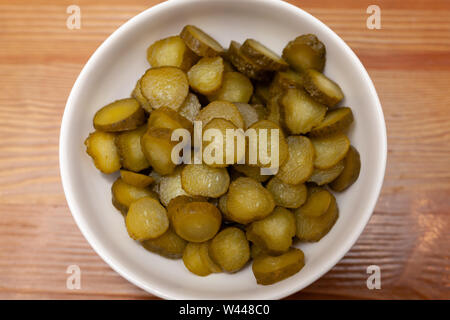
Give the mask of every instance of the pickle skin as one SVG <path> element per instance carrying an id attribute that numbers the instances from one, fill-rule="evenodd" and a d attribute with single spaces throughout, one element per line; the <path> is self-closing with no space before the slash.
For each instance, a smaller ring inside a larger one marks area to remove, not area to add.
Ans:
<path id="1" fill-rule="evenodd" d="M 241 48 L 243 54 L 251 60 L 262 68 L 267 70 L 278 71 L 285 70 L 289 67 L 287 63 L 273 51 L 257 41 L 253 39 L 247 39 L 243 44 Z M 265 53 L 261 51 L 268 51 Z M 261 48 L 256 48 L 259 46 Z"/>
<path id="2" fill-rule="evenodd" d="M 271 72 L 263 69 L 257 65 L 247 57 L 240 52 L 241 45 L 235 41 L 231 41 L 230 46 L 227 53 L 228 58 L 236 69 L 248 77 L 256 80 L 265 81 L 269 79 L 271 75 Z"/>
<path id="3" fill-rule="evenodd" d="M 358 151 L 352 146 L 351 146 L 344 160 L 344 168 L 341 174 L 329 185 L 331 189 L 338 192 L 342 192 L 352 185 L 358 178 L 360 173 L 361 165 L 360 156 Z"/>
<path id="4" fill-rule="evenodd" d="M 224 50 L 220 44 L 210 36 L 202 30 L 195 26 L 191 25 L 186 25 L 181 32 L 180 36 L 185 42 L 188 47 L 196 54 L 201 57 L 213 57 L 218 56 L 223 54 Z M 201 34 L 205 39 L 199 39 L 199 34 Z M 208 45 L 205 40 L 206 39 L 210 42 Z M 194 35 L 195 32 L 198 35 Z"/>

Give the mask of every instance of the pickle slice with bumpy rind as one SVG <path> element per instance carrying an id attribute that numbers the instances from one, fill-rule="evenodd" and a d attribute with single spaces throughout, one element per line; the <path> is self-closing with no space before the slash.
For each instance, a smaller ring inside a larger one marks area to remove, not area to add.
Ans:
<path id="1" fill-rule="evenodd" d="M 287 139 L 289 154 L 288 160 L 281 166 L 276 176 L 276 177 L 288 184 L 294 184 L 294 185 L 306 182 L 312 174 L 314 167 L 315 150 L 311 142 L 307 137 L 301 136 L 289 136 Z"/>
<path id="2" fill-rule="evenodd" d="M 178 259 L 182 257 L 185 248 L 187 244 L 187 242 L 176 234 L 170 227 L 164 234 L 155 239 L 151 239 L 142 241 L 142 245 L 145 249 L 149 251 L 171 259 Z"/>
<path id="3" fill-rule="evenodd" d="M 168 230 L 169 224 L 166 209 L 160 204 L 158 200 L 150 197 L 145 197 L 136 201 L 131 204 L 125 219 L 127 230 L 131 238 L 135 240 L 140 240 L 155 239 L 162 235 Z"/>
<path id="4" fill-rule="evenodd" d="M 231 41 L 229 48 L 227 52 L 227 56 L 235 68 L 240 72 L 250 78 L 261 81 L 265 81 L 269 79 L 271 75 L 271 72 L 261 67 L 241 52 L 241 45 L 235 41 Z"/>
<path id="5" fill-rule="evenodd" d="M 308 189 L 308 196 L 305 203 L 299 208 L 296 212 L 306 217 L 319 217 L 326 213 L 331 204 L 333 199 L 333 195 L 325 189 L 316 187 Z"/>
<path id="6" fill-rule="evenodd" d="M 276 53 L 259 42 L 253 39 L 248 39 L 242 44 L 241 49 L 242 53 L 259 66 L 264 69 L 276 71 L 283 70 L 288 68 L 288 64 Z"/>
<path id="7" fill-rule="evenodd" d="M 339 212 L 336 200 L 333 195 L 331 201 L 331 202 L 326 212 L 320 216 L 316 217 L 307 216 L 301 208 L 297 209 L 294 213 L 296 217 L 297 227 L 297 237 L 303 241 L 314 242 L 318 241 L 329 232 L 335 223 L 338 218 Z"/>
<path id="8" fill-rule="evenodd" d="M 174 67 L 159 67 L 148 69 L 141 79 L 140 82 L 142 95 L 148 100 L 149 104 L 153 109 L 157 109 L 161 107 L 168 107 L 173 109 L 176 111 L 180 108 L 188 94 L 189 90 L 189 83 L 186 74 L 181 69 Z"/>
<path id="9" fill-rule="evenodd" d="M 134 202 L 142 198 L 147 197 L 158 198 L 157 194 L 149 188 L 145 187 L 139 187 L 126 183 L 122 178 L 118 178 L 113 184 L 111 188 L 112 198 L 112 203 L 122 214 L 126 215 L 130 205 Z"/>
<path id="10" fill-rule="evenodd" d="M 214 101 L 219 100 L 233 102 L 237 102 L 248 103 L 253 93 L 253 86 L 250 80 L 244 75 L 238 72 L 225 72 L 223 76 L 222 82 L 222 86 L 213 94 L 208 95 L 208 101 Z"/>
<path id="11" fill-rule="evenodd" d="M 274 211 L 268 216 L 263 219 L 253 222 L 247 227 L 246 235 L 248 240 L 252 242 L 270 254 L 278 255 L 288 251 L 288 250 L 292 244 L 292 239 L 296 234 L 296 222 L 294 214 L 287 209 L 280 207 L 276 207 Z"/>
<path id="12" fill-rule="evenodd" d="M 116 132 L 132 130 L 145 123 L 146 119 L 145 113 L 136 99 L 132 98 L 127 98 L 125 99 L 117 100 L 105 106 L 96 112 L 93 121 L 94 128 L 99 131 Z"/>
<path id="13" fill-rule="evenodd" d="M 148 186 L 154 182 L 153 178 L 147 175 L 134 172 L 126 170 L 120 170 L 120 174 L 122 179 L 124 182 L 137 187 L 144 188 Z"/>
<path id="14" fill-rule="evenodd" d="M 357 179 L 359 175 L 361 167 L 361 164 L 359 152 L 351 145 L 347 154 L 344 159 L 344 168 L 340 175 L 332 182 L 330 184 L 331 189 L 339 192 L 343 191 L 353 184 Z"/>
<path id="15" fill-rule="evenodd" d="M 86 147 L 86 151 L 88 155 L 92 158 L 97 169 L 104 173 L 109 174 L 115 172 L 120 169 L 121 165 L 120 158 L 115 142 L 116 134 L 99 131 L 94 132 L 89 134 L 84 143 Z"/>
<path id="16" fill-rule="evenodd" d="M 286 128 L 293 134 L 306 134 L 314 127 L 320 124 L 324 118 L 327 110 L 326 106 L 322 105 L 311 98 L 308 93 L 300 89 L 291 88 L 286 90 L 284 95 L 281 97 L 280 102 L 282 106 L 280 110 L 282 120 Z"/>
<path id="17" fill-rule="evenodd" d="M 148 128 L 144 125 L 134 130 L 123 132 L 117 135 L 115 139 L 115 143 L 119 154 L 123 168 L 136 172 L 138 172 L 148 168 L 150 165 L 146 159 L 141 147 L 141 138 L 145 133 Z"/>
<path id="18" fill-rule="evenodd" d="M 136 83 L 135 87 L 132 92 L 131 95 L 131 97 L 137 100 L 143 109 L 149 113 L 153 110 L 152 109 L 148 102 L 148 100 L 142 95 L 140 83 L 140 78 Z"/>
<path id="19" fill-rule="evenodd" d="M 250 258 L 250 249 L 248 240 L 246 238 L 245 234 L 241 229 L 234 227 L 227 227 L 218 233 L 211 241 L 209 248 L 209 254 L 212 260 L 226 272 L 233 273 L 238 271 L 244 267 Z"/>
<path id="20" fill-rule="evenodd" d="M 354 120 L 353 113 L 349 107 L 341 107 L 330 110 L 326 113 L 325 117 L 321 123 L 317 126 L 312 129 L 309 134 L 310 137 L 319 137 L 337 133 L 338 132 L 345 132 Z"/>
<path id="21" fill-rule="evenodd" d="M 165 175 L 170 174 L 175 171 L 176 164 L 172 160 L 171 155 L 173 147 L 177 144 L 171 140 L 172 130 L 165 128 L 149 128 L 146 133 L 142 136 L 141 140 L 141 144 L 142 150 L 145 156 L 149 163 L 158 174 Z"/>
<path id="22" fill-rule="evenodd" d="M 297 208 L 301 206 L 306 201 L 307 193 L 307 188 L 303 183 L 294 185 L 285 183 L 277 177 L 273 177 L 268 183 L 266 187 L 272 194 L 274 198 L 276 205 L 279 206 L 289 208 Z"/>
<path id="23" fill-rule="evenodd" d="M 221 55 L 224 53 L 223 47 L 215 40 L 209 35 L 199 28 L 195 26 L 191 25 L 186 25 L 181 32 L 180 36 L 184 41 L 189 48 L 200 57 L 213 57 Z"/>
<path id="24" fill-rule="evenodd" d="M 183 169 L 181 173 L 181 183 L 184 190 L 190 195 L 217 198 L 226 193 L 230 182 L 230 178 L 226 168 L 217 168 L 211 167 L 205 164 L 187 164 Z"/>
<path id="25" fill-rule="evenodd" d="M 187 73 L 189 84 L 192 89 L 197 92 L 204 95 L 210 95 L 214 93 L 219 90 L 222 85 L 223 76 L 224 72 L 224 68 L 223 59 L 220 57 L 204 57 L 197 62 Z"/>
<path id="26" fill-rule="evenodd" d="M 320 186 L 327 184 L 331 182 L 337 178 L 342 172 L 344 169 L 344 160 L 342 160 L 339 162 L 334 166 L 328 169 L 321 169 L 315 168 L 312 175 L 308 180 L 308 182 L 313 182 Z"/>
<path id="27" fill-rule="evenodd" d="M 288 43 L 283 51 L 282 58 L 294 69 L 300 72 L 309 69 L 315 69 L 319 71 L 323 70 L 325 64 L 326 54 L 326 49 L 323 43 L 313 34 L 306 34 L 298 37 Z"/>
<path id="28" fill-rule="evenodd" d="M 222 118 L 227 120 L 231 122 L 238 128 L 244 128 L 244 121 L 237 107 L 233 103 L 226 101 L 213 101 L 205 107 L 201 109 L 196 119 L 198 121 L 202 121 L 203 126 L 207 125 L 212 119 L 217 118 Z"/>
<path id="29" fill-rule="evenodd" d="M 258 182 L 248 177 L 241 177 L 232 182 L 230 185 L 227 198 L 227 209 L 231 220 L 242 224 L 247 224 L 253 221 L 261 219 L 269 215 L 273 210 L 275 206 L 275 202 L 271 193 Z"/>
<path id="30" fill-rule="evenodd" d="M 287 252 L 278 256 L 272 256 L 265 254 L 258 255 L 254 260 L 252 267 L 254 275 L 258 284 L 265 285 L 270 285 L 285 279 L 295 274 L 301 270 L 305 263 L 304 253 L 300 249 L 292 248 Z"/>
<path id="31" fill-rule="evenodd" d="M 184 239 L 191 242 L 204 242 L 214 237 L 220 229 L 222 218 L 220 211 L 211 203 L 203 201 L 194 201 L 185 204 L 184 206 L 175 211 L 174 215 L 171 218 L 175 232 Z"/>
<path id="32" fill-rule="evenodd" d="M 304 87 L 307 92 L 311 95 L 313 99 L 321 103 L 330 107 L 333 107 L 341 101 L 345 97 L 339 85 L 327 77 L 323 74 L 313 69 L 310 69 L 305 72 L 305 78 Z"/>
<path id="33" fill-rule="evenodd" d="M 350 142 L 346 135 L 342 133 L 336 133 L 336 134 L 323 137 L 310 138 L 314 147 L 316 156 L 314 162 L 314 166 L 319 169 L 328 169 L 334 166 L 345 157 L 348 151 L 350 146 Z"/>
<path id="34" fill-rule="evenodd" d="M 188 48 L 183 40 L 180 36 L 172 36 L 167 38 L 159 40 L 153 43 L 147 50 L 147 59 L 149 63 L 152 67 L 156 67 L 169 66 L 177 67 L 185 71 L 189 70 L 190 67 L 198 61 L 199 57 L 191 50 Z"/>

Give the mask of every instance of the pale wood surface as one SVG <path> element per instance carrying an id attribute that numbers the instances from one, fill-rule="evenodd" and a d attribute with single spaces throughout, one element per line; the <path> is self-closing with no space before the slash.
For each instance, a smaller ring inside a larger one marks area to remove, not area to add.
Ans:
<path id="1" fill-rule="evenodd" d="M 294 299 L 313 298 L 450 298 L 450 114 L 450 2 L 445 0 L 422 1 L 373 1 L 382 9 L 382 30 L 366 29 L 366 8 L 372 1 L 307 0 L 291 2 L 303 8 L 327 24 L 351 46 L 368 70 L 379 93 L 387 123 L 389 149 L 387 173 L 381 196 L 371 221 L 356 244 L 340 263 L 321 279 L 301 292 L 289 297 Z M 118 27 L 131 17 L 159 1 L 120 0 L 31 0 L 0 0 L 0 163 L 0 298 L 62 299 L 99 298 L 147 299 L 153 297 L 124 280 L 98 257 L 82 236 L 68 210 L 60 182 L 58 162 L 58 137 L 61 118 L 66 100 L 77 75 L 95 49 Z M 82 270 L 82 290 L 66 290 L 66 267 L 71 264 L 79 264 Z M 82 8 L 82 29 L 71 31 L 66 28 L 66 6 L 76 4 Z M 380 265 L 382 273 L 382 290 L 366 289 L 366 267 L 373 264 Z"/>

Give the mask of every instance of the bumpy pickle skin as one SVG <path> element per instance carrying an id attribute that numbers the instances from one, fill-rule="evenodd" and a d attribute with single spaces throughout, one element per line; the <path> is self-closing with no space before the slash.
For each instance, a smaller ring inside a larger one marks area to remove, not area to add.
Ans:
<path id="1" fill-rule="evenodd" d="M 96 112 L 93 121 L 94 128 L 99 131 L 112 132 L 117 132 L 131 130 L 135 129 L 146 122 L 146 116 L 144 111 L 137 100 L 133 98 L 127 98 L 125 99 L 117 100 L 105 106 Z"/>
<path id="2" fill-rule="evenodd" d="M 252 268 L 257 283 L 263 285 L 270 285 L 283 280 L 297 273 L 303 268 L 305 261 L 304 253 L 300 249 L 292 248 L 287 252 L 278 256 L 272 256 L 264 254 L 258 255 L 254 260 Z"/>
<path id="3" fill-rule="evenodd" d="M 229 174 L 225 168 L 217 168 L 211 167 L 205 164 L 187 164 L 181 172 L 181 183 L 184 190 L 189 194 L 195 196 L 199 196 L 217 198 L 226 193 L 230 182 Z"/>
<path id="4" fill-rule="evenodd" d="M 117 134 L 98 131 L 89 134 L 84 143 L 86 147 L 86 151 L 88 155 L 92 158 L 97 169 L 106 174 L 109 174 L 118 171 L 121 167 L 120 155 L 114 141 L 115 141 L 116 135 Z"/>
<path id="5" fill-rule="evenodd" d="M 309 134 L 310 137 L 320 137 L 346 131 L 352 123 L 354 119 L 352 111 L 349 107 L 343 107 L 339 108 L 335 108 L 327 112 L 322 122 L 317 126 L 313 128 Z"/>
<path id="6" fill-rule="evenodd" d="M 115 141 L 117 148 L 121 161 L 123 168 L 136 172 L 141 171 L 150 167 L 150 165 L 145 157 L 141 147 L 141 138 L 145 133 L 148 128 L 144 125 L 134 130 L 121 133 L 116 136 Z"/>
<path id="7" fill-rule="evenodd" d="M 351 146 L 344 160 L 344 168 L 340 175 L 332 182 L 330 184 L 330 188 L 335 191 L 340 192 L 344 191 L 354 183 L 358 179 L 361 167 L 361 162 L 359 153 L 355 147 Z"/>
<path id="8" fill-rule="evenodd" d="M 280 168 L 276 176 L 278 178 L 282 181 L 288 184 L 294 184 L 294 185 L 306 182 L 312 174 L 314 168 L 315 150 L 309 138 L 302 136 L 289 136 L 287 140 L 289 156 L 287 161 Z"/>
<path id="9" fill-rule="evenodd" d="M 151 239 L 142 241 L 142 246 L 147 250 L 158 254 L 164 257 L 172 259 L 180 259 L 182 256 L 185 248 L 187 244 L 187 242 L 176 234 L 170 227 L 164 234 L 159 237 L 155 239 Z"/>
<path id="10" fill-rule="evenodd" d="M 141 90 L 140 79 L 136 82 L 135 88 L 133 90 L 131 94 L 131 97 L 137 100 L 142 108 L 147 112 L 150 113 L 152 110 L 151 106 L 150 106 L 148 101 L 142 94 Z"/>
<path id="11" fill-rule="evenodd" d="M 255 80 L 262 81 L 267 81 L 270 77 L 272 72 L 261 67 L 242 53 L 241 49 L 241 45 L 235 41 L 231 41 L 229 48 L 227 52 L 227 57 L 235 68 L 241 73 L 250 78 Z"/>
<path id="12" fill-rule="evenodd" d="M 266 70 L 271 70 L 275 71 L 284 70 L 288 68 L 288 64 L 276 53 L 259 42 L 253 39 L 247 39 L 243 44 L 241 48 L 242 53 L 246 56 L 256 64 L 262 68 Z"/>
<path id="13" fill-rule="evenodd" d="M 137 187 L 144 188 L 148 186 L 154 182 L 154 178 L 151 177 L 147 175 L 134 172 L 126 170 L 120 170 L 120 174 L 123 181 L 126 183 Z"/>
<path id="14" fill-rule="evenodd" d="M 344 94 L 338 84 L 321 73 L 313 69 L 310 69 L 305 72 L 305 78 L 304 87 L 307 92 L 312 96 L 312 98 L 321 103 L 330 107 L 334 107 L 336 105 L 344 98 Z"/>
<path id="15" fill-rule="evenodd" d="M 189 48 L 196 54 L 201 57 L 213 57 L 221 55 L 224 53 L 223 47 L 214 39 L 209 35 L 199 28 L 195 26 L 191 25 L 186 25 L 180 34 L 180 36 L 184 41 Z"/>
<path id="16" fill-rule="evenodd" d="M 316 217 L 307 216 L 304 212 L 301 207 L 295 211 L 296 220 L 297 224 L 297 237 L 302 241 L 312 242 L 316 242 L 323 238 L 331 229 L 335 223 L 339 216 L 339 212 L 336 200 L 333 195 L 331 201 L 331 202 L 326 212 L 320 216 Z"/>
<path id="17" fill-rule="evenodd" d="M 253 93 L 254 88 L 250 80 L 245 75 L 238 72 L 225 72 L 223 76 L 222 83 L 221 87 L 214 93 L 207 96 L 210 101 L 214 101 L 219 100 L 223 101 L 236 102 L 248 103 Z"/>
<path id="18" fill-rule="evenodd" d="M 167 38 L 159 40 L 153 43 L 147 50 L 147 59 L 149 63 L 152 67 L 156 67 L 169 66 L 177 67 L 181 69 L 186 72 L 190 67 L 198 61 L 199 57 L 191 50 L 187 47 L 185 43 L 181 37 L 177 36 L 172 36 Z"/>
<path id="19" fill-rule="evenodd" d="M 273 177 L 268 183 L 266 187 L 272 194 L 274 198 L 276 205 L 281 207 L 292 208 L 294 209 L 300 207 L 306 201 L 307 195 L 307 188 L 303 183 L 295 185 L 288 184 L 277 178 Z"/>
<path id="20" fill-rule="evenodd" d="M 296 222 L 294 214 L 290 211 L 282 207 L 276 207 L 274 211 L 270 215 L 263 219 L 254 222 L 249 225 L 246 232 L 247 239 L 263 249 L 270 254 L 277 255 L 281 254 L 287 251 L 292 244 L 292 239 L 296 234 Z"/>
<path id="21" fill-rule="evenodd" d="M 158 67 L 156 68 L 148 69 L 141 79 L 140 81 L 141 85 L 141 91 L 143 95 L 148 101 L 153 110 L 162 107 L 169 107 L 176 111 L 181 107 L 189 92 L 189 83 L 186 74 L 181 69 L 174 67 Z"/>
<path id="22" fill-rule="evenodd" d="M 236 272 L 243 268 L 250 259 L 250 249 L 248 240 L 246 238 L 245 234 L 241 229 L 234 227 L 227 227 L 218 233 L 212 240 L 209 247 L 209 254 L 213 261 L 224 271 L 230 273 Z"/>
<path id="23" fill-rule="evenodd" d="M 275 206 L 275 202 L 271 193 L 258 182 L 248 177 L 241 177 L 232 182 L 229 188 L 227 202 L 227 207 L 229 215 L 232 221 L 243 224 L 247 224 L 253 221 L 261 219 L 269 215 L 273 210 Z"/>
<path id="24" fill-rule="evenodd" d="M 208 202 L 204 202 L 194 201 L 187 204 L 181 208 L 171 217 L 174 229 L 177 234 L 184 239 L 191 242 L 203 242 L 209 240 L 215 236 L 220 229 L 222 218 L 220 211 L 212 204 Z"/>
<path id="25" fill-rule="evenodd" d="M 158 200 L 150 197 L 145 197 L 136 201 L 131 204 L 125 219 L 127 230 L 131 238 L 135 240 L 144 240 L 157 238 L 165 233 L 169 226 L 169 221 L 167 215 L 166 209 L 160 204 Z"/>
<path id="26" fill-rule="evenodd" d="M 218 91 L 222 85 L 224 70 L 224 66 L 222 57 L 204 57 L 197 62 L 187 73 L 189 84 L 192 89 L 197 92 L 204 95 L 210 95 Z"/>
<path id="27" fill-rule="evenodd" d="M 315 69 L 321 72 L 324 68 L 326 57 L 326 49 L 323 43 L 313 34 L 306 34 L 300 36 L 289 42 L 283 51 L 282 58 L 294 69 L 300 72 L 309 69 Z"/>

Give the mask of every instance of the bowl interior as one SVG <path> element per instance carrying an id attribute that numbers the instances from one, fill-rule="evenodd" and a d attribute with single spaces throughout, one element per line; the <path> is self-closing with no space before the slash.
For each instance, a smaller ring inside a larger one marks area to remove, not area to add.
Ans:
<path id="1" fill-rule="evenodd" d="M 259 0 L 255 1 L 229 0 L 208 1 L 202 0 L 187 1 L 169 1 L 145 11 L 128 22 L 107 39 L 91 58 L 80 75 L 73 89 L 67 104 L 61 129 L 60 154 L 61 173 L 65 192 L 72 213 L 83 234 L 101 257 L 123 276 L 135 284 L 152 293 L 165 298 L 252 299 L 281 298 L 307 286 L 335 265 L 354 243 L 370 217 L 380 190 L 384 174 L 386 151 L 386 141 L 384 121 L 380 105 L 371 81 L 357 58 L 338 36 L 319 21 L 301 10 L 281 1 Z M 271 286 L 260 286 L 256 284 L 250 265 L 236 274 L 214 274 L 204 278 L 193 275 L 185 268 L 181 260 L 174 261 L 149 253 L 128 237 L 122 215 L 112 207 L 110 187 L 117 175 L 103 175 L 96 170 L 91 160 L 85 153 L 84 139 L 93 131 L 92 120 L 94 113 L 102 106 L 116 99 L 129 96 L 137 80 L 149 66 L 146 60 L 146 48 L 155 40 L 179 33 L 185 24 L 194 24 L 207 31 L 225 47 L 233 40 L 242 41 L 248 38 L 256 38 L 280 54 L 286 42 L 303 33 L 314 33 L 326 44 L 327 52 L 326 75 L 338 82 L 345 93 L 343 104 L 353 108 L 355 122 L 349 133 L 351 141 L 361 154 L 362 168 L 358 181 L 347 191 L 337 195 L 340 212 L 340 217 L 331 232 L 318 243 L 298 245 L 306 254 L 306 265 L 299 273 L 288 279 Z"/>

